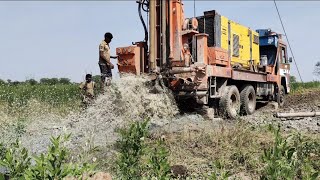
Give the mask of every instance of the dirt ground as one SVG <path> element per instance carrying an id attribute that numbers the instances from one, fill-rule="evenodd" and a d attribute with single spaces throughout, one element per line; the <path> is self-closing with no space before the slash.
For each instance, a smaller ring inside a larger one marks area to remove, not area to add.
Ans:
<path id="1" fill-rule="evenodd" d="M 303 93 L 293 94 L 288 96 L 286 100 L 284 109 L 287 109 L 285 110 L 292 108 L 298 110 L 303 110 L 310 111 L 314 110 L 315 111 L 319 111 L 320 109 L 320 89 L 316 89 L 318 90 L 310 90 Z"/>
<path id="2" fill-rule="evenodd" d="M 261 106 L 254 114 L 250 116 L 245 116 L 241 118 L 253 124 L 262 124 L 271 123 L 280 124 L 286 130 L 290 130 L 294 129 L 300 131 L 312 133 L 320 133 L 320 117 L 307 117 L 303 118 L 299 117 L 293 118 L 276 118 L 275 115 L 278 112 L 305 112 L 320 111 L 320 90 L 310 90 L 302 93 L 297 93 L 286 96 L 285 102 L 284 106 L 279 108 L 275 108 L 274 103 L 269 103 L 266 105 L 259 105 Z"/>
<path id="3" fill-rule="evenodd" d="M 285 131 L 293 130 L 302 131 L 310 133 L 320 133 L 320 117 L 290 118 L 277 118 L 276 115 L 277 112 L 303 112 L 320 111 L 320 90 L 310 90 L 302 93 L 298 93 L 287 95 L 285 103 L 283 107 L 278 107 L 276 103 L 271 102 L 267 103 L 258 103 L 256 112 L 252 115 L 246 116 L 242 116 L 237 119 L 253 125 L 262 125 L 273 124 L 275 125 L 280 124 Z M 175 119 L 168 124 L 164 126 L 164 129 L 169 130 L 172 132 L 179 131 L 185 129 L 202 129 L 206 127 L 212 127 L 210 128 L 220 127 L 223 123 L 223 125 L 228 124 L 230 125 L 235 124 L 236 120 L 231 120 L 215 118 L 215 119 L 209 121 L 205 116 L 194 113 L 190 113 L 181 116 Z"/>
<path id="4" fill-rule="evenodd" d="M 320 111 L 320 90 L 315 90 L 302 93 L 288 95 L 284 106 L 280 108 L 276 109 L 274 103 L 258 104 L 258 108 L 254 114 L 249 116 L 243 116 L 236 120 L 218 119 L 220 118 L 210 119 L 196 113 L 191 113 L 180 116 L 165 124 L 153 124 L 153 132 L 159 136 L 164 134 L 167 138 L 167 142 L 170 150 L 170 162 L 176 164 L 185 166 L 193 174 L 200 174 L 203 172 L 210 172 L 213 170 L 210 163 L 216 159 L 222 159 L 226 160 L 225 165 L 227 169 L 230 169 L 232 174 L 241 179 L 257 179 L 261 166 L 256 159 L 261 155 L 259 153 L 263 151 L 263 147 L 272 142 L 273 136 L 262 128 L 269 124 L 280 125 L 284 131 L 304 132 L 309 135 L 319 137 L 320 127 L 320 117 L 294 118 L 289 119 L 275 117 L 276 112 L 299 112 Z M 236 152 L 240 153 L 240 159 L 244 157 L 245 162 L 231 160 L 235 156 L 239 156 Z"/>

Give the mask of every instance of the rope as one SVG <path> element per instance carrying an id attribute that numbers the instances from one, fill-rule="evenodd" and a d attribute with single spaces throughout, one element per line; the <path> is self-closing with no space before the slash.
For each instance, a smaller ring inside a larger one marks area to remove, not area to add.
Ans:
<path id="1" fill-rule="evenodd" d="M 194 0 L 194 17 L 196 17 L 196 0 Z"/>
<path id="2" fill-rule="evenodd" d="M 301 81 L 302 82 L 303 82 L 299 69 L 294 56 L 289 40 L 289 39 L 285 30 L 284 25 L 282 21 L 282 19 L 279 11 L 275 0 L 274 1 L 274 3 L 279 17 L 282 27 L 283 30 L 285 34 L 286 38 L 288 42 L 289 48 L 293 58 L 298 74 Z"/>

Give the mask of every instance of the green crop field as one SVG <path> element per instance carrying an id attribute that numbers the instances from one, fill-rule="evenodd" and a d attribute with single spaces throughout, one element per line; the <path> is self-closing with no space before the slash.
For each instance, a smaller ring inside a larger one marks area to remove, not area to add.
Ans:
<path id="1" fill-rule="evenodd" d="M 0 101 L 1 105 L 6 111 L 9 114 L 23 113 L 26 107 L 32 105 L 31 102 L 36 101 L 44 106 L 55 112 L 66 113 L 71 109 L 79 107 L 80 101 L 80 95 L 79 91 L 78 86 L 74 84 L 70 84 L 66 85 L 65 84 L 51 85 L 39 84 L 35 85 L 25 84 L 21 84 L 17 85 L 0 85 Z"/>
<path id="2" fill-rule="evenodd" d="M 297 82 L 291 83 L 291 87 L 293 92 L 295 93 L 300 92 L 302 92 L 306 90 L 315 89 L 319 89 L 320 87 L 320 81 L 312 81 L 310 82 L 304 82 L 306 83 Z"/>

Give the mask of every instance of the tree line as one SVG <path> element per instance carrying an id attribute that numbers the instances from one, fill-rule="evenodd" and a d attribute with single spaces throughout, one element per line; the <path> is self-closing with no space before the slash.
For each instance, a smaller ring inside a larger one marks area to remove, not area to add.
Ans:
<path id="1" fill-rule="evenodd" d="M 25 84 L 34 85 L 40 84 L 45 85 L 56 85 L 61 84 L 68 85 L 77 84 L 76 82 L 72 82 L 69 78 L 42 78 L 38 81 L 34 79 L 28 79 L 24 81 L 13 81 L 9 79 L 7 80 L 0 79 L 0 85 L 21 85 Z M 97 83 L 100 83 L 101 79 L 100 80 L 100 75 L 97 75 L 93 76 L 93 81 Z M 83 80 L 84 82 L 84 79 Z"/>
<path id="2" fill-rule="evenodd" d="M 71 84 L 75 84 L 68 78 L 42 78 L 38 81 L 34 79 L 29 79 L 25 81 L 13 81 L 9 79 L 5 81 L 5 80 L 0 79 L 0 85 L 17 85 L 24 84 L 35 85 L 39 84 L 50 85 L 64 84 L 66 85 Z"/>

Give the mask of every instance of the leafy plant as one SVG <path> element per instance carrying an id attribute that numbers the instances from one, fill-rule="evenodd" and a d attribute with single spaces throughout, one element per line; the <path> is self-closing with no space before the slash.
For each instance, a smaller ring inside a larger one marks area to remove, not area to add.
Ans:
<path id="1" fill-rule="evenodd" d="M 295 134 L 291 135 L 286 138 L 282 137 L 280 133 L 280 127 L 276 128 L 270 125 L 268 129 L 274 133 L 274 142 L 273 146 L 265 150 L 262 156 L 262 160 L 266 165 L 264 169 L 262 174 L 261 179 L 296 179 L 294 178 L 303 179 L 316 179 L 319 175 L 319 171 L 316 171 L 313 167 L 310 160 L 311 154 L 318 150 L 320 146 L 315 142 L 311 143 L 311 144 L 303 139 L 300 134 Z"/>
<path id="2" fill-rule="evenodd" d="M 117 141 L 116 145 L 119 150 L 119 157 L 116 163 L 118 168 L 118 172 L 121 179 L 140 179 L 142 172 L 143 168 L 141 164 L 141 158 L 144 154 L 146 146 L 144 140 L 148 133 L 147 128 L 147 124 L 150 120 L 146 120 L 142 122 L 136 122 L 130 125 L 128 129 L 123 128 L 118 131 L 121 136 L 119 140 Z"/>
<path id="3" fill-rule="evenodd" d="M 15 133 L 17 137 L 18 138 L 19 138 L 26 132 L 25 127 L 26 126 L 25 123 L 26 119 L 22 118 L 18 118 L 16 124 L 13 126 L 15 126 L 14 131 L 15 129 Z"/>
<path id="4" fill-rule="evenodd" d="M 156 177 L 161 180 L 164 180 L 169 178 L 170 172 L 170 166 L 168 162 L 168 159 L 169 153 L 165 146 L 164 140 L 159 138 L 154 146 L 150 148 L 149 156 L 148 159 L 149 177 Z"/>
<path id="5" fill-rule="evenodd" d="M 160 139 L 155 142 L 149 141 L 148 136 L 148 129 L 147 125 L 149 121 L 149 118 L 141 122 L 138 121 L 131 124 L 128 128 L 119 129 L 120 139 L 117 141 L 116 146 L 119 152 L 119 156 L 116 162 L 117 166 L 118 175 L 120 179 L 140 179 L 143 177 L 147 179 L 158 179 L 162 180 L 169 179 L 170 171 L 170 166 L 168 160 L 169 153 L 165 145 L 164 140 Z"/>
<path id="6" fill-rule="evenodd" d="M 10 148 L 7 148 L 3 159 L 0 159 L 0 166 L 1 166 L 7 169 L 8 172 L 7 172 L 10 176 L 12 178 L 18 178 L 22 177 L 25 173 L 26 170 L 30 167 L 31 163 L 31 159 L 29 156 L 27 149 L 23 147 L 21 147 L 21 142 L 17 140 L 13 143 L 12 143 Z"/>
<path id="7" fill-rule="evenodd" d="M 90 165 L 86 163 L 81 166 L 77 165 L 73 165 L 72 163 L 68 163 L 69 157 L 69 152 L 67 148 L 61 145 L 62 143 L 66 141 L 70 138 L 70 134 L 64 137 L 60 136 L 51 138 L 51 146 L 49 146 L 47 154 L 42 154 L 38 157 L 35 158 L 36 165 L 26 171 L 25 178 L 28 179 L 60 179 L 64 178 L 68 176 L 82 176 L 84 172 L 88 171 L 93 170 L 94 166 L 90 166 Z"/>
<path id="8" fill-rule="evenodd" d="M 212 164 L 212 165 L 214 169 L 214 171 L 208 176 L 207 174 L 206 176 L 208 179 L 213 180 L 225 180 L 229 178 L 231 174 L 230 175 L 230 171 L 226 170 L 225 167 L 224 163 L 223 162 L 219 160 L 215 160 Z"/>
<path id="9" fill-rule="evenodd" d="M 1 166 L 7 169 L 8 173 L 7 175 L 11 178 L 16 179 L 60 179 L 64 178 L 68 176 L 77 177 L 82 177 L 86 173 L 90 173 L 94 171 L 95 165 L 86 163 L 80 164 L 74 164 L 69 162 L 70 158 L 69 155 L 70 153 L 68 149 L 62 145 L 64 142 L 70 138 L 70 134 L 65 136 L 51 137 L 51 144 L 48 148 L 48 152 L 44 155 L 43 153 L 38 156 L 30 157 L 26 148 L 21 148 L 21 143 L 17 140 L 11 147 L 7 149 L 3 160 L 0 160 L 0 166 Z M 31 165 L 31 160 L 34 160 L 35 164 Z"/>

